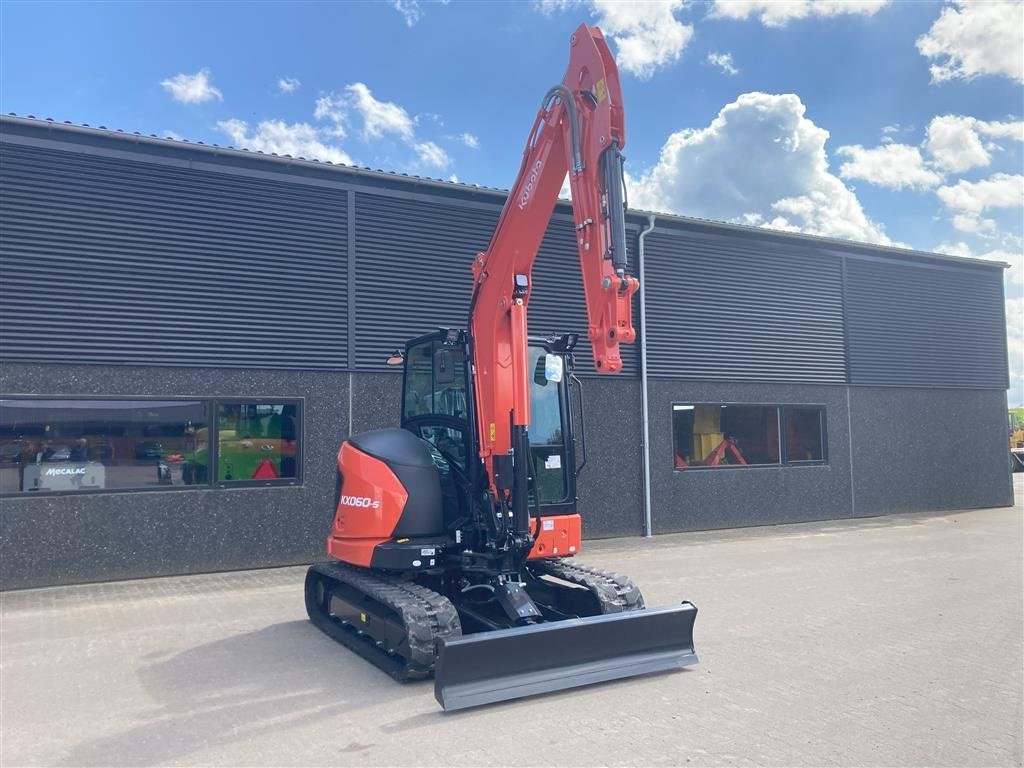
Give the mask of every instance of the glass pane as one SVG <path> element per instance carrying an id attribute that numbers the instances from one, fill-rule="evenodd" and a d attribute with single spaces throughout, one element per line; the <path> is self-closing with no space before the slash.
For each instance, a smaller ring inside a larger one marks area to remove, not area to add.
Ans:
<path id="1" fill-rule="evenodd" d="M 405 367 L 405 401 L 403 405 L 403 419 L 433 414 L 447 415 L 463 419 L 468 419 L 466 393 L 465 360 L 464 349 L 456 347 L 447 347 L 438 342 L 429 341 L 409 349 Z M 439 382 L 435 380 L 435 358 L 437 354 L 445 355 L 450 367 L 451 381 Z"/>
<path id="2" fill-rule="evenodd" d="M 539 499 L 541 504 L 564 502 L 567 494 L 566 472 L 571 468 L 566 466 L 565 443 L 563 432 L 560 391 L 559 383 L 548 381 L 545 375 L 546 349 L 531 346 L 529 350 L 530 390 L 530 416 L 529 436 Z"/>
<path id="3" fill-rule="evenodd" d="M 297 479 L 297 457 L 299 430 L 296 404 L 228 403 L 220 402 L 217 407 L 218 441 L 218 463 L 217 480 L 222 481 L 241 481 L 287 479 Z"/>
<path id="4" fill-rule="evenodd" d="M 823 431 L 824 409 L 820 408 L 797 408 L 791 407 L 785 409 L 785 429 L 787 462 L 824 461 Z"/>
<path id="5" fill-rule="evenodd" d="M 121 489 L 206 484 L 209 459 L 208 430 L 203 402 L 195 401 L 59 400 L 27 399 L 0 399 L 0 493 Z"/>
<path id="6" fill-rule="evenodd" d="M 778 424 L 778 407 L 772 406 L 725 405 L 673 405 L 674 464 L 675 468 L 767 465 L 780 463 Z"/>

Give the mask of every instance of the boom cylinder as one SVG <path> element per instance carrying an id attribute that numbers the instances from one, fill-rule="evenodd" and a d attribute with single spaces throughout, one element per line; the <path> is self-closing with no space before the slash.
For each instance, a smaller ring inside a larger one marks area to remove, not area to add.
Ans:
<path id="1" fill-rule="evenodd" d="M 612 261 L 613 267 L 618 277 L 624 278 L 628 267 L 627 260 L 625 221 L 625 210 L 623 168 L 624 159 L 616 142 L 612 142 L 611 146 L 602 155 L 604 170 L 606 217 L 609 235 L 606 257 Z"/>

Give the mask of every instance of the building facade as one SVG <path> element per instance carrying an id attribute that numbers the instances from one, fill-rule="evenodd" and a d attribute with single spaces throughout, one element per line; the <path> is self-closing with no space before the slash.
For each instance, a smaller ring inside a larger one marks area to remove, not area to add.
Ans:
<path id="1" fill-rule="evenodd" d="M 348 434 L 397 423 L 400 379 L 383 361 L 403 341 L 440 326 L 465 326 L 472 254 L 486 247 L 506 194 L 496 190 L 25 118 L 3 117 L 0 126 L 0 588 L 13 588 L 301 563 L 320 557 L 336 499 L 335 452 Z M 589 538 L 1011 504 L 1012 488 L 1006 456 L 1006 353 L 1002 266 L 984 262 L 669 216 L 629 213 L 630 264 L 643 267 L 642 343 L 626 349 L 621 376 L 596 376 L 584 340 L 578 350 L 588 461 L 579 478 L 579 505 Z M 531 332 L 586 331 L 570 206 L 559 203 L 537 261 L 530 312 Z M 646 398 L 650 434 L 646 453 L 642 413 Z"/>

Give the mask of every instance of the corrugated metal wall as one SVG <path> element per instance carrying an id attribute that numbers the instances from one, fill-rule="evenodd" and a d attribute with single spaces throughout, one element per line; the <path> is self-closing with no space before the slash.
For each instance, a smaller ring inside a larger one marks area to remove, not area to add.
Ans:
<path id="1" fill-rule="evenodd" d="M 0 344 L 5 359 L 20 361 L 327 369 L 346 366 L 346 195 L 345 191 L 15 145 L 0 144 Z"/>
<path id="2" fill-rule="evenodd" d="M 12 361 L 346 370 L 380 370 L 385 355 L 408 338 L 440 326 L 465 324 L 472 254 L 487 246 L 500 204 L 447 198 L 429 188 L 407 194 L 397 176 L 394 190 L 373 193 L 333 171 L 330 178 L 303 180 L 276 165 L 265 173 L 240 172 L 226 159 L 204 158 L 206 170 L 148 161 L 145 145 L 119 157 L 23 144 L 13 138 L 0 144 L 0 270 L 0 356 Z M 646 238 L 649 370 L 653 377 L 862 384 L 1006 387 L 1006 364 L 1000 271 L 980 267 L 892 261 L 780 239 L 779 236 L 668 223 Z M 532 332 L 579 331 L 579 371 L 593 371 L 574 235 L 563 205 L 546 234 L 536 266 L 530 322 Z M 637 346 L 622 348 L 626 373 L 637 374 Z M 629 233 L 630 263 L 635 265 L 636 232 Z M 72 136 L 60 147 L 77 148 Z"/>
<path id="3" fill-rule="evenodd" d="M 903 385 L 1007 388 L 1008 384 L 1002 275 L 997 271 L 848 259 L 847 264 L 847 317 L 851 383 L 866 385 Z"/>
<path id="4" fill-rule="evenodd" d="M 442 326 L 465 327 L 472 284 L 471 269 L 473 255 L 487 247 L 499 213 L 498 207 L 477 207 L 359 192 L 355 193 L 356 314 L 355 327 L 356 367 L 361 370 L 381 370 L 387 355 L 404 341 Z M 555 217 L 549 226 L 535 264 L 529 318 L 531 331 L 539 334 L 570 331 L 581 333 L 577 362 L 580 374 L 593 373 L 592 354 L 586 336 L 587 319 L 583 291 L 579 279 L 579 258 L 572 225 L 567 217 Z M 635 346 L 623 349 L 624 371 L 635 374 L 637 355 Z"/>
<path id="5" fill-rule="evenodd" d="M 649 375 L 685 379 L 713 379 L 843 383 L 846 379 L 843 324 L 842 259 L 788 246 L 785 251 L 762 240 L 732 235 L 702 236 L 655 231 L 645 240 L 648 369 Z"/>

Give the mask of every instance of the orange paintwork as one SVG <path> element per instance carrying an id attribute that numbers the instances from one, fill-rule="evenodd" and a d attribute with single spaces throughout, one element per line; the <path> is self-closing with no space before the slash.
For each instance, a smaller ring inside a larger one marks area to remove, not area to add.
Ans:
<path id="1" fill-rule="evenodd" d="M 541 517 L 540 522 L 541 530 L 533 547 L 527 559 L 573 556 L 579 551 L 581 543 L 581 519 L 579 514 Z M 536 525 L 536 521 L 531 520 L 531 530 Z"/>
<path id="2" fill-rule="evenodd" d="M 390 539 L 408 500 L 408 493 L 386 463 L 360 451 L 346 441 L 338 453 L 338 464 L 342 479 L 341 493 L 330 536 L 327 541 L 327 550 L 330 555 L 348 563 L 368 567 L 375 546 Z"/>

